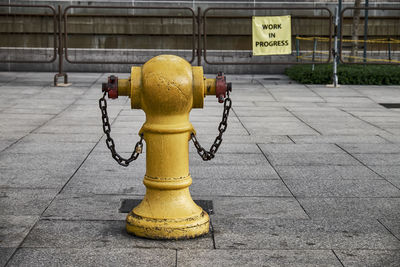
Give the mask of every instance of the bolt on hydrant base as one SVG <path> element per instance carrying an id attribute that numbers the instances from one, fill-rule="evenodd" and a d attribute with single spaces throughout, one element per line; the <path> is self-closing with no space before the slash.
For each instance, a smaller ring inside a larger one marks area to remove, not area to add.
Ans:
<path id="1" fill-rule="evenodd" d="M 146 121 L 138 133 L 146 143 L 146 172 L 143 182 L 146 187 L 146 193 L 142 202 L 128 214 L 126 221 L 126 231 L 137 236 L 155 239 L 179 239 L 192 238 L 209 233 L 209 215 L 192 200 L 189 190 L 192 180 L 189 171 L 189 151 L 188 144 L 195 134 L 195 130 L 189 120 L 189 114 L 192 108 L 202 108 L 205 95 L 214 94 L 220 103 L 229 93 L 225 78 L 221 73 L 216 79 L 205 79 L 202 67 L 193 67 L 185 60 L 179 57 L 171 55 L 162 55 L 153 58 L 140 67 L 132 67 L 130 79 L 119 79 L 114 76 L 110 77 L 108 83 L 103 85 L 103 91 L 108 93 L 110 98 L 115 98 L 119 95 L 125 95 L 131 97 L 131 106 L 135 109 L 143 109 L 146 115 Z M 122 159 L 115 151 L 114 144 L 111 138 L 110 145 L 107 143 L 115 158 L 121 165 L 126 166 L 139 155 L 135 151 L 131 160 Z M 221 136 L 226 127 L 226 122 L 230 107 L 231 101 L 226 109 L 224 126 L 220 132 L 219 140 L 212 153 L 207 154 L 212 159 L 222 140 Z M 136 147 L 141 148 L 141 140 Z M 111 129 L 107 132 L 108 138 Z"/>

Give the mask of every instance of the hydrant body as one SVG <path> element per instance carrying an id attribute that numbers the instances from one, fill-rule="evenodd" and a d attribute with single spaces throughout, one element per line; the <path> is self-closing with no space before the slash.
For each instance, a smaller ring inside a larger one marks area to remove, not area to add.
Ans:
<path id="1" fill-rule="evenodd" d="M 215 94 L 215 79 L 204 79 L 202 67 L 193 67 L 185 60 L 179 57 L 170 55 L 162 55 L 151 59 L 141 67 L 132 67 L 131 77 L 127 80 L 119 80 L 118 85 L 118 94 L 131 96 L 131 108 L 143 109 L 146 115 L 146 120 L 139 133 L 146 142 L 146 172 L 143 183 L 146 187 L 146 193 L 142 202 L 129 213 L 126 220 L 126 228 L 128 232 L 138 236 L 156 239 L 174 239 L 191 238 L 209 233 L 209 215 L 192 200 L 189 190 L 192 180 L 189 170 L 189 151 L 188 144 L 194 129 L 189 120 L 189 114 L 192 108 L 202 108 L 205 94 Z"/>

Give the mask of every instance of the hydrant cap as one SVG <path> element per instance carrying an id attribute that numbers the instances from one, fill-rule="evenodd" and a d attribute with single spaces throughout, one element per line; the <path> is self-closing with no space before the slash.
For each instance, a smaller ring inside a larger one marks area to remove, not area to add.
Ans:
<path id="1" fill-rule="evenodd" d="M 177 56 L 171 55 L 161 55 L 153 58 L 144 64 L 142 70 L 142 74 L 143 88 L 142 97 L 143 110 L 152 112 L 159 114 L 181 114 L 188 113 L 192 107 L 193 101 L 193 92 L 192 83 L 193 85 L 192 69 L 191 65 L 185 60 Z"/>

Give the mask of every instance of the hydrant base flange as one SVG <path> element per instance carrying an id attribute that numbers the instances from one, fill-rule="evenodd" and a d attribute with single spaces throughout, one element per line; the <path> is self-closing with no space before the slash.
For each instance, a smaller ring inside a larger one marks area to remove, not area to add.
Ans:
<path id="1" fill-rule="evenodd" d="M 126 229 L 128 233 L 141 237 L 153 239 L 165 239 L 169 240 L 188 239 L 198 237 L 207 234 L 209 231 L 209 215 L 203 210 L 200 215 L 182 219 L 161 219 L 147 218 L 137 215 L 132 210 L 128 215 L 126 221 Z"/>

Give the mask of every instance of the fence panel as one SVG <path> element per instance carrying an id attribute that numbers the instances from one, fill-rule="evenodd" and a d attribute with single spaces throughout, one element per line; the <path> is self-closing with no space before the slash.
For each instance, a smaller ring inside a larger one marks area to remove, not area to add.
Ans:
<path id="1" fill-rule="evenodd" d="M 203 44 L 204 60 L 207 64 L 216 65 L 252 65 L 285 64 L 317 64 L 326 63 L 331 60 L 332 34 L 332 13 L 328 8 L 280 7 L 256 7 L 220 8 L 216 7 L 206 9 L 203 14 Z M 252 56 L 252 26 L 251 22 L 252 16 L 276 16 L 278 15 L 291 15 L 292 19 L 292 54 L 283 56 Z M 209 60 L 210 56 L 221 60 L 215 61 Z M 236 58 L 235 62 L 232 58 Z"/>
<path id="2" fill-rule="evenodd" d="M 75 5 L 66 7 L 64 11 L 64 28 L 65 58 L 69 63 L 90 64 L 142 64 L 155 55 L 168 53 L 178 55 L 187 59 L 190 63 L 194 61 L 196 54 L 196 24 L 197 20 L 194 12 L 191 8 L 183 7 L 105 6 L 81 6 Z"/>
<path id="3" fill-rule="evenodd" d="M 50 63 L 56 60 L 57 54 L 57 15 L 54 7 L 47 5 L 33 5 L 11 4 L 0 4 L 0 62 L 9 63 Z"/>
<path id="4" fill-rule="evenodd" d="M 342 10 L 341 15 L 341 27 L 340 31 L 341 35 L 340 42 L 340 61 L 345 64 L 400 64 L 400 8 L 379 7 L 359 8 L 349 7 Z"/>

